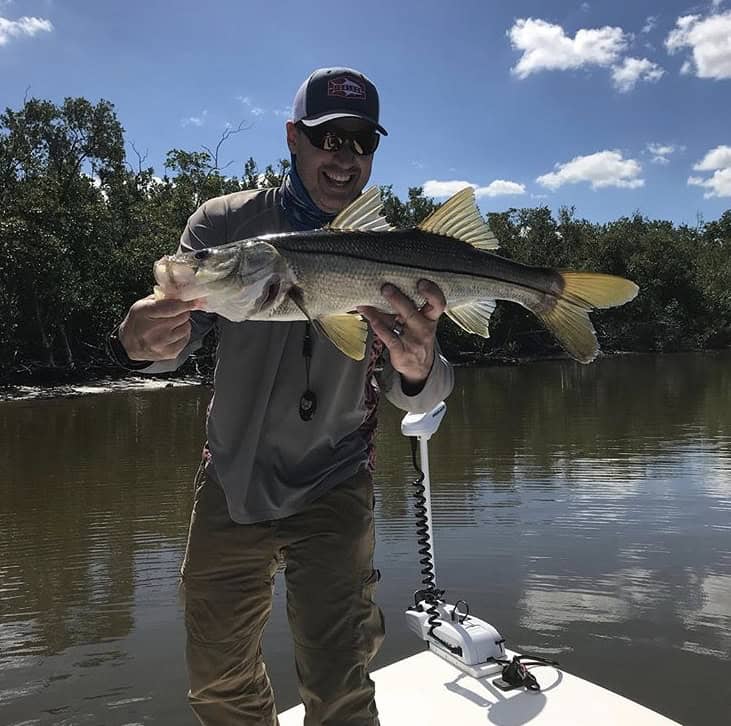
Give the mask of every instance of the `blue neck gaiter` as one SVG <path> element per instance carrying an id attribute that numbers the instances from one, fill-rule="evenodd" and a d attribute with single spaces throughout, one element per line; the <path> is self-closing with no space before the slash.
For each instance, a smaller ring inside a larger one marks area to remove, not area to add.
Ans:
<path id="1" fill-rule="evenodd" d="M 320 228 L 332 221 L 336 215 L 324 212 L 314 203 L 299 176 L 296 166 L 296 155 L 291 155 L 291 166 L 284 179 L 281 186 L 281 205 L 287 219 L 295 230 L 302 231 Z"/>

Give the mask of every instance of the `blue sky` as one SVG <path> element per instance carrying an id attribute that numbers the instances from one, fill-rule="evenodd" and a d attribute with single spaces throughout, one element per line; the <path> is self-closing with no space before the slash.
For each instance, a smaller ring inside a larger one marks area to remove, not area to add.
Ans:
<path id="1" fill-rule="evenodd" d="M 527 206 L 575 205 L 578 215 L 600 223 L 639 211 L 647 216 L 691 224 L 717 218 L 731 203 L 731 0 L 709 0 L 696 4 L 674 0 L 590 1 L 435 2 L 428 0 L 275 2 L 160 0 L 114 2 L 83 0 L 0 0 L 0 107 L 20 108 L 25 93 L 58 102 L 68 95 L 113 101 L 129 142 L 148 154 L 147 161 L 161 175 L 166 151 L 175 147 L 190 150 L 215 145 L 227 123 L 251 122 L 251 128 L 227 141 L 222 154 L 232 174 L 241 174 L 244 160 L 252 155 L 261 166 L 287 155 L 283 126 L 297 86 L 316 67 L 345 64 L 363 71 L 380 87 L 382 124 L 390 131 L 375 156 L 373 183 L 390 184 L 402 196 L 409 186 L 422 185 L 436 197 L 468 183 L 475 186 L 482 212 Z"/>

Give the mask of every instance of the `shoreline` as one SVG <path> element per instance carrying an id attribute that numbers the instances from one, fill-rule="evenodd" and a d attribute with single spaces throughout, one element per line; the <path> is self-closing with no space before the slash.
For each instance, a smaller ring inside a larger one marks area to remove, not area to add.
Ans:
<path id="1" fill-rule="evenodd" d="M 71 373 L 58 370 L 52 376 L 46 371 L 17 376 L 14 383 L 0 383 L 0 403 L 6 402 L 71 398 L 102 393 L 157 390 L 176 387 L 205 385 L 212 386 L 212 376 L 189 373 L 164 374 L 148 376 L 132 371 L 104 368 L 90 368 L 83 373 L 79 371 Z M 511 367 L 533 363 L 564 361 L 572 360 L 566 355 L 549 355 L 518 358 L 501 358 L 473 359 L 466 357 L 461 360 L 450 361 L 454 368 L 489 367 Z M 615 351 L 601 354 L 597 360 L 631 356 L 649 355 L 716 354 L 722 353 L 729 349 L 708 349 L 704 350 L 663 352 Z"/>
<path id="2" fill-rule="evenodd" d="M 0 403 L 6 402 L 73 398 L 103 393 L 156 390 L 176 387 L 206 385 L 208 381 L 204 377 L 190 376 L 179 376 L 163 378 L 130 373 L 130 376 L 111 376 L 91 377 L 87 380 L 67 383 L 38 384 L 26 383 L 0 386 Z"/>

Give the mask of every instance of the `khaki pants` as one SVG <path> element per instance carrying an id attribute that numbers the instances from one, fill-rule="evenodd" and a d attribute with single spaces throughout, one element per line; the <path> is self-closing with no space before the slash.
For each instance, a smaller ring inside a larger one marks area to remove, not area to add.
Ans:
<path id="1" fill-rule="evenodd" d="M 189 701 L 200 722 L 206 726 L 273 726 L 278 723 L 272 690 L 262 656 L 261 637 L 271 611 L 275 572 L 280 562 L 286 562 L 287 613 L 294 642 L 299 691 L 306 709 L 305 726 L 378 726 L 373 683 L 368 674 L 368 665 L 379 649 L 384 636 L 383 615 L 372 599 L 379 574 L 373 568 L 374 535 L 373 487 L 370 475 L 365 470 L 322 496 L 301 513 L 282 519 L 242 526 L 230 520 L 223 490 L 200 469 L 196 479 L 196 492 L 182 574 L 187 636 L 187 660 L 190 684 Z"/>

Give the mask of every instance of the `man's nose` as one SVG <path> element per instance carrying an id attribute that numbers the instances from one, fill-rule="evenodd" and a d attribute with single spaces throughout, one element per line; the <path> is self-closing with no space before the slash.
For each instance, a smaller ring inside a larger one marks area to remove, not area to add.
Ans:
<path id="1" fill-rule="evenodd" d="M 351 142 L 347 139 L 341 146 L 335 154 L 335 158 L 342 163 L 352 164 L 355 156 L 351 146 Z"/>

